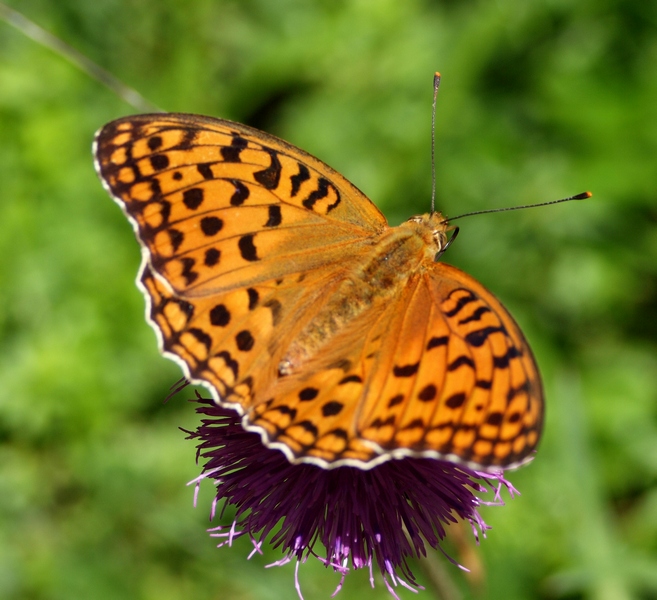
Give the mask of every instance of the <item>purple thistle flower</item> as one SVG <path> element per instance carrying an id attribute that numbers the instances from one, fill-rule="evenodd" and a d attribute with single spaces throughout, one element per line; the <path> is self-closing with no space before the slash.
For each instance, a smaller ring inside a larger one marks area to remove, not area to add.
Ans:
<path id="1" fill-rule="evenodd" d="M 328 470 L 309 464 L 292 464 L 280 451 L 264 447 L 259 434 L 245 431 L 236 412 L 215 405 L 213 401 L 197 396 L 197 412 L 206 416 L 196 432 L 188 432 L 190 438 L 199 440 L 197 456 L 207 460 L 196 483 L 208 478 L 216 480 L 217 490 L 211 517 L 215 517 L 216 507 L 222 501 L 237 507 L 233 524 L 210 529 L 212 535 L 223 540 L 218 546 L 230 545 L 235 538 L 248 534 L 254 546 L 253 555 L 281 521 L 281 526 L 272 536 L 270 544 L 281 549 L 284 557 L 269 567 L 285 564 L 296 558 L 295 586 L 302 599 L 298 578 L 298 565 L 312 555 L 342 575 L 335 593 L 340 590 L 350 565 L 355 569 L 369 568 L 372 586 L 374 562 L 379 567 L 389 592 L 397 599 L 393 586 L 401 585 L 415 591 L 419 587 L 407 563 L 407 557 L 426 555 L 425 544 L 441 549 L 440 542 L 445 536 L 445 525 L 461 519 L 470 521 L 476 540 L 489 529 L 477 511 L 481 504 L 503 504 L 500 495 L 502 487 L 508 489 L 511 497 L 518 493 L 504 477 L 501 468 L 494 472 L 478 472 L 450 462 L 425 458 L 408 458 L 388 461 L 368 470 L 351 467 L 340 467 Z M 484 502 L 476 494 L 491 491 L 495 493 L 493 502 Z M 315 549 L 318 544 L 324 548 L 323 552 Z"/>

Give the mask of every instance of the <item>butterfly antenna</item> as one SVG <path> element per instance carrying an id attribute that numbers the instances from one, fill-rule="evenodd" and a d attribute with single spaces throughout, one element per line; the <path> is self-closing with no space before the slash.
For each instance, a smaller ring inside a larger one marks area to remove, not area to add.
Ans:
<path id="1" fill-rule="evenodd" d="M 126 102 L 140 111 L 149 112 L 164 112 L 147 100 L 135 90 L 126 85 L 113 75 L 60 39 L 42 28 L 22 14 L 0 2 L 0 18 L 39 44 L 50 49 L 67 60 L 82 71 L 107 87 Z"/>
<path id="2" fill-rule="evenodd" d="M 434 213 L 435 209 L 436 179 L 435 142 L 435 129 L 436 111 L 437 97 L 441 79 L 441 74 L 437 71 L 434 75 L 433 88 L 434 88 L 432 108 L 431 142 L 431 154 L 432 176 L 431 210 L 431 213 Z"/>
<path id="3" fill-rule="evenodd" d="M 556 200 L 532 204 L 510 207 L 481 210 L 462 214 L 442 221 L 442 223 L 447 223 L 462 218 L 482 214 L 511 211 L 545 206 L 576 200 L 584 200 L 592 197 L 592 193 L 588 191 L 571 196 Z"/>

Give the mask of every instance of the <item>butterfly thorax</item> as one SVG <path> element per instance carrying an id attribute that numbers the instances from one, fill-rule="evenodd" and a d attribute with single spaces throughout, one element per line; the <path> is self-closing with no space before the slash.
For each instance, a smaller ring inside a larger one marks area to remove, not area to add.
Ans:
<path id="1" fill-rule="evenodd" d="M 398 227 L 386 228 L 381 234 L 371 237 L 371 251 L 361 253 L 361 258 L 347 261 L 344 269 L 328 295 L 317 299 L 316 306 L 307 308 L 313 315 L 288 349 L 279 366 L 279 373 L 290 374 L 319 353 L 322 348 L 349 329 L 350 325 L 365 311 L 384 311 L 392 298 L 397 297 L 408 284 L 409 279 L 420 276 L 427 264 L 431 264 L 446 242 L 444 218 L 437 212 L 413 217 Z"/>

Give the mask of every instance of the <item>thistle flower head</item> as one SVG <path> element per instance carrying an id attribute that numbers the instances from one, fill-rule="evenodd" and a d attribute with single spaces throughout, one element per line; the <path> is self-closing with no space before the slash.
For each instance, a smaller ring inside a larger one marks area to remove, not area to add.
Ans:
<path id="1" fill-rule="evenodd" d="M 337 592 L 350 569 L 369 568 L 372 585 L 374 568 L 380 570 L 387 587 L 396 598 L 394 587 L 400 585 L 414 589 L 419 587 L 407 561 L 408 557 L 426 556 L 426 545 L 437 549 L 446 534 L 445 526 L 460 519 L 469 522 L 477 539 L 489 529 L 476 509 L 483 504 L 501 504 L 500 491 L 505 486 L 512 496 L 517 493 L 501 472 L 478 472 L 450 462 L 425 458 L 408 458 L 388 461 L 368 470 L 345 466 L 329 470 L 308 464 L 291 464 L 280 451 L 264 446 L 259 434 L 244 430 L 238 414 L 199 397 L 197 411 L 205 416 L 196 432 L 190 433 L 191 438 L 198 440 L 198 456 L 206 461 L 197 483 L 206 478 L 215 480 L 217 488 L 212 517 L 219 502 L 236 507 L 235 519 L 230 526 L 219 526 L 210 531 L 222 541 L 219 545 L 231 544 L 238 536 L 248 535 L 255 546 L 252 553 L 259 552 L 263 542 L 271 535 L 270 544 L 282 552 L 283 558 L 274 564 L 281 565 L 296 559 L 297 567 L 312 555 L 342 575 Z M 495 493 L 493 502 L 485 502 L 477 495 L 491 491 Z M 296 587 L 302 597 L 297 576 Z"/>

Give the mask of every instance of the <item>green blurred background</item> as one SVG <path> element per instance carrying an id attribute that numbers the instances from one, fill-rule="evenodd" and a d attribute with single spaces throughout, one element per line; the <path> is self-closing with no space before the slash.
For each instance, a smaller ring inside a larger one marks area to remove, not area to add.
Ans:
<path id="1" fill-rule="evenodd" d="M 277 134 L 328 162 L 366 192 L 394 223 L 429 210 L 431 81 L 435 69 L 443 74 L 437 114 L 438 209 L 448 214 L 549 200 L 591 189 L 591 201 L 463 220 L 459 238 L 445 258 L 478 278 L 504 301 L 526 332 L 542 370 L 547 396 L 547 426 L 535 463 L 509 476 L 523 496 L 482 512 L 493 529 L 477 550 L 484 580 L 469 579 L 435 552 L 431 562 L 413 567 L 428 588 L 419 598 L 439 598 L 429 580 L 442 569 L 454 586 L 448 598 L 657 599 L 657 3 L 643 0 L 460 1 L 324 0 L 77 1 L 27 0 L 9 4 L 166 110 L 194 112 L 237 120 Z M 198 474 L 194 446 L 177 427 L 193 429 L 198 421 L 186 392 L 162 404 L 180 371 L 157 353 L 155 336 L 143 320 L 143 300 L 133 284 L 140 255 L 129 224 L 101 187 L 93 171 L 90 147 L 94 130 L 116 117 L 140 111 L 56 54 L 0 20 L 0 597 L 8 599 L 294 599 L 293 566 L 265 570 L 262 566 L 280 557 L 275 551 L 248 561 L 249 542 L 218 550 L 205 531 L 213 487 L 203 485 L 196 510 L 188 482 Z M 302 567 L 300 578 L 306 600 L 328 598 L 339 578 L 313 559 Z M 350 574 L 340 598 L 389 598 L 382 581 L 371 591 L 365 571 Z M 459 558 L 461 542 L 445 546 Z"/>

